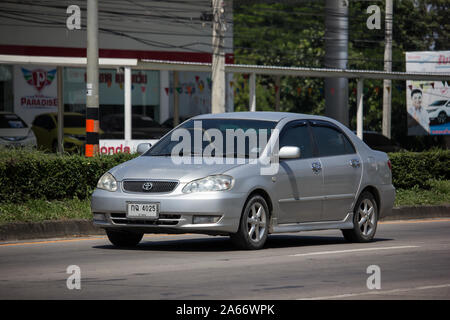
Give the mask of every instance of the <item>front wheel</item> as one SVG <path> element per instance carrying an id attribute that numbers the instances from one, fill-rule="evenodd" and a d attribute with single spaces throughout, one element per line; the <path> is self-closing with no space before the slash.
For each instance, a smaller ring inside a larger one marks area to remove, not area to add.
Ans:
<path id="1" fill-rule="evenodd" d="M 362 193 L 357 202 L 355 207 L 353 219 L 353 229 L 342 230 L 343 235 L 346 240 L 352 242 L 367 242 L 372 241 L 376 232 L 378 220 L 378 207 L 373 195 L 369 192 L 365 191 L 367 192 Z"/>
<path id="2" fill-rule="evenodd" d="M 113 245 L 120 247 L 133 247 L 137 245 L 141 240 L 143 236 L 143 233 L 133 233 L 129 232 L 121 231 L 106 230 L 106 235 L 107 233 L 108 238 Z"/>
<path id="3" fill-rule="evenodd" d="M 259 249 L 263 247 L 268 235 L 269 210 L 266 202 L 264 198 L 258 195 L 254 195 L 248 200 L 244 208 L 241 218 L 238 232 L 230 236 L 233 243 L 242 249 L 251 250 Z"/>
<path id="4" fill-rule="evenodd" d="M 439 124 L 445 124 L 447 120 L 447 114 L 445 112 L 441 112 L 441 114 L 440 112 L 437 118 Z"/>

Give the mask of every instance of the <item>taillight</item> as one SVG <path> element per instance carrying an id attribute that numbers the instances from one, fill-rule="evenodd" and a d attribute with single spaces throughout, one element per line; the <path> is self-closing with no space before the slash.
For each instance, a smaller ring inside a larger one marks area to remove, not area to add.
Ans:
<path id="1" fill-rule="evenodd" d="M 387 163 L 388 166 L 391 171 L 392 171 L 392 165 L 390 160 L 388 160 Z"/>

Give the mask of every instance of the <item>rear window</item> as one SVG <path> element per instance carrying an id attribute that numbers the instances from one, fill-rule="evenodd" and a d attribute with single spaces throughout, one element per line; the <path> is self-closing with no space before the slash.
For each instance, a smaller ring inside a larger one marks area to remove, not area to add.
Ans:
<path id="1" fill-rule="evenodd" d="M 0 114 L 0 128 L 3 129 L 25 128 L 27 128 L 28 127 L 24 121 L 21 118 L 14 114 Z"/>
<path id="2" fill-rule="evenodd" d="M 356 152 L 354 148 L 345 135 L 337 130 L 333 128 L 326 126 L 312 126 L 313 130 L 316 140 L 319 152 L 319 156 L 323 157 L 330 156 L 335 156 L 339 155 L 352 154 Z"/>
<path id="3" fill-rule="evenodd" d="M 71 127 L 76 128 L 81 127 L 85 127 L 86 122 L 86 118 L 84 116 L 80 115 L 64 115 L 64 127 Z"/>

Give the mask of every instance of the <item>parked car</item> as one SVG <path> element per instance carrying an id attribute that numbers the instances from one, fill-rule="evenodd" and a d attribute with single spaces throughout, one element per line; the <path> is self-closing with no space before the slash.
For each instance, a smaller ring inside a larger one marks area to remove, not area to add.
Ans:
<path id="1" fill-rule="evenodd" d="M 445 124 L 450 116 L 450 100 L 446 99 L 442 99 L 444 100 L 437 100 L 432 103 L 427 107 L 425 108 L 429 115 L 430 123 Z"/>
<path id="2" fill-rule="evenodd" d="M 63 131 L 64 135 L 64 151 L 71 153 L 83 152 L 86 139 L 86 116 L 80 113 L 68 112 L 64 112 L 64 127 Z M 44 150 L 56 152 L 57 150 L 58 137 L 57 124 L 57 113 L 45 113 L 37 116 L 36 117 L 33 122 L 32 129 L 37 139 L 37 143 L 38 147 Z"/>
<path id="3" fill-rule="evenodd" d="M 33 132 L 26 123 L 17 115 L 11 112 L 0 112 L 0 146 L 11 147 L 36 147 L 37 145 L 36 138 Z"/>
<path id="4" fill-rule="evenodd" d="M 378 219 L 393 207 L 395 192 L 392 182 L 391 165 L 386 153 L 372 150 L 347 128 L 335 120 L 326 117 L 278 112 L 238 112 L 234 113 L 199 115 L 180 125 L 152 146 L 142 144 L 137 147 L 142 155 L 111 169 L 101 177 L 92 196 L 91 205 L 94 225 L 105 229 L 109 240 L 116 246 L 137 246 L 145 233 L 197 233 L 217 235 L 229 235 L 234 243 L 245 249 L 261 249 L 270 233 L 275 233 L 330 229 L 340 229 L 347 240 L 358 242 L 372 241 L 376 232 Z M 225 152 L 207 153 L 215 146 L 217 150 L 237 139 L 232 135 L 225 135 L 231 129 L 249 133 L 249 128 L 259 133 L 280 132 L 279 136 L 272 133 L 265 142 L 261 139 L 257 140 L 257 147 L 253 148 L 250 139 L 244 139 L 244 148 L 239 148 L 239 142 Z M 174 138 L 184 135 L 188 138 L 187 131 L 199 135 L 203 144 L 187 140 L 185 149 L 180 149 L 180 140 Z M 222 135 L 224 139 L 213 139 L 211 133 Z M 194 151 L 186 151 L 190 144 L 194 145 Z M 277 140 L 280 149 L 272 148 Z"/>
<path id="5" fill-rule="evenodd" d="M 171 117 L 167 119 L 160 125 L 163 127 L 172 129 L 174 126 L 173 127 L 173 122 L 174 118 L 172 117 Z M 184 117 L 179 117 L 179 124 L 180 124 L 190 118 Z"/>
<path id="6" fill-rule="evenodd" d="M 364 131 L 363 134 L 363 140 L 371 149 L 386 152 L 398 152 L 403 150 L 403 148 L 399 145 L 393 141 L 382 134 L 377 132 L 371 131 Z"/>

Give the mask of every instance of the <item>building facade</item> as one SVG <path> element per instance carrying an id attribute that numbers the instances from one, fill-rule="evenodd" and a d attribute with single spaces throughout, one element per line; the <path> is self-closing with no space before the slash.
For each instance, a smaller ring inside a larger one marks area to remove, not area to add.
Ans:
<path id="1" fill-rule="evenodd" d="M 86 1 L 75 0 L 69 1 L 54 0 L 50 1 L 12 1 L 2 4 L 2 18 L 0 32 L 0 82 L 0 111 L 14 112 L 31 126 L 37 115 L 58 111 L 57 68 L 59 58 L 86 58 Z M 209 63 L 212 59 L 212 12 L 211 1 L 145 1 L 141 0 L 125 1 L 99 1 L 99 57 L 110 59 L 158 60 Z M 177 72 L 178 83 L 174 83 L 174 71 L 131 69 L 131 92 L 132 140 L 154 140 L 167 131 L 158 127 L 169 128 L 173 125 L 174 105 L 174 94 L 178 95 L 178 110 L 180 121 L 199 114 L 211 112 L 211 72 Z M 114 67 L 101 67 L 99 74 L 99 113 L 101 133 L 100 138 L 105 147 L 112 145 L 137 144 L 124 139 L 124 72 L 119 63 Z M 65 112 L 86 114 L 86 66 L 64 65 L 62 73 L 63 103 Z M 226 24 L 225 41 L 226 63 L 233 63 L 232 2 L 227 0 L 224 4 L 224 20 Z M 226 83 L 226 111 L 233 111 L 232 75 L 228 73 Z M 29 57 L 33 62 L 39 57 L 46 57 L 47 63 L 32 64 L 8 63 L 7 57 Z M 80 29 L 74 27 L 79 17 Z"/>

